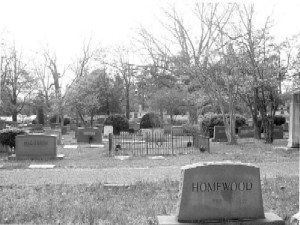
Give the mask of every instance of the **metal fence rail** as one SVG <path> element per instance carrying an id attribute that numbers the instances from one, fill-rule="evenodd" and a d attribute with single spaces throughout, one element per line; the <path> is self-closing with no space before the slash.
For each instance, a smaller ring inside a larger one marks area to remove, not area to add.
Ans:
<path id="1" fill-rule="evenodd" d="M 187 135 L 158 134 L 148 134 L 144 135 L 138 134 L 123 133 L 119 135 L 109 135 L 109 155 L 161 155 L 193 154 L 202 152 L 206 151 L 209 152 L 209 137 L 206 137 L 199 134 Z"/>

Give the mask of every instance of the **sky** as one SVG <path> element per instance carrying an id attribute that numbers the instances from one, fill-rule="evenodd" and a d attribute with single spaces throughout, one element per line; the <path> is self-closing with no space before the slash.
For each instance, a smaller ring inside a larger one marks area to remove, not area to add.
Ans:
<path id="1" fill-rule="evenodd" d="M 36 54 L 41 51 L 46 45 L 57 54 L 58 60 L 65 63 L 69 63 L 77 57 L 82 48 L 83 42 L 91 37 L 93 42 L 99 42 L 104 46 L 109 46 L 128 42 L 135 34 L 134 30 L 141 24 L 153 31 L 159 33 L 158 19 L 162 16 L 162 8 L 170 4 L 174 4 L 180 6 L 191 0 L 71 0 L 0 0 L 0 40 L 4 38 L 15 42 L 16 46 L 29 54 Z M 300 32 L 300 1 L 284 0 L 268 1 L 254 1 L 258 16 L 263 22 L 266 16 L 272 14 L 274 21 L 273 33 L 278 40 L 282 40 L 286 37 Z"/>

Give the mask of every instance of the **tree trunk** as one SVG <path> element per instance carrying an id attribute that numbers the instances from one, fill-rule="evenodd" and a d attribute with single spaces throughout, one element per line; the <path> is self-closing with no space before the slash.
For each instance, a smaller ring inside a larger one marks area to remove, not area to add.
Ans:
<path id="1" fill-rule="evenodd" d="M 130 106 L 129 91 L 129 87 L 126 87 L 126 117 L 129 121 L 130 117 Z"/>
<path id="2" fill-rule="evenodd" d="M 260 127 L 258 127 L 258 121 L 257 117 L 258 107 L 258 90 L 256 87 L 254 90 L 254 96 L 253 111 L 251 108 L 253 121 L 254 129 L 254 138 L 257 139 L 261 139 L 261 136 Z"/>
<path id="3" fill-rule="evenodd" d="M 12 113 L 12 120 L 13 122 L 17 122 L 17 114 L 18 114 L 17 110 L 13 110 Z"/>
<path id="4" fill-rule="evenodd" d="M 252 114 L 253 123 L 254 133 L 254 138 L 257 139 L 261 139 L 261 136 L 260 127 L 258 127 L 258 123 L 257 114 Z"/>
<path id="5" fill-rule="evenodd" d="M 266 143 L 271 143 L 269 144 L 273 143 L 273 130 L 274 120 L 270 115 L 269 118 L 268 116 L 266 120 L 265 133 L 265 137 Z"/>
<path id="6" fill-rule="evenodd" d="M 160 125 L 162 129 L 163 127 L 163 122 L 164 124 L 163 115 L 163 109 L 164 108 L 160 107 Z"/>

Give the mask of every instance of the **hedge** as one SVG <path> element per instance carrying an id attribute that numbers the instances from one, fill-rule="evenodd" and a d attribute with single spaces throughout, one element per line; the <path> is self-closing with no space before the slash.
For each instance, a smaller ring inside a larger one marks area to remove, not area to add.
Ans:
<path id="1" fill-rule="evenodd" d="M 27 134 L 24 130 L 15 128 L 8 128 L 10 129 L 5 129 L 0 131 L 0 143 L 3 145 L 8 145 L 10 148 L 15 147 L 15 137 L 18 135 L 22 135 Z"/>

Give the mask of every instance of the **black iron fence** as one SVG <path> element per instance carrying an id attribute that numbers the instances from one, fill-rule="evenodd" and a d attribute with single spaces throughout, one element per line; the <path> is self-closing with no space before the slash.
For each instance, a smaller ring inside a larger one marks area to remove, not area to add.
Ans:
<path id="1" fill-rule="evenodd" d="M 143 134 L 139 134 L 123 133 L 119 135 L 109 134 L 109 155 L 113 156 L 114 155 L 170 155 L 187 154 L 191 154 L 205 152 L 210 152 L 209 137 L 203 136 L 199 134 L 188 135 L 158 134 L 153 133 Z"/>

